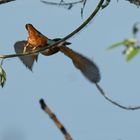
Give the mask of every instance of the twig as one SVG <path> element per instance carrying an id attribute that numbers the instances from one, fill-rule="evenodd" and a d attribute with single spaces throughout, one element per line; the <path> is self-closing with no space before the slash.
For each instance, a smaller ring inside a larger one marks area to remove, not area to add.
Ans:
<path id="1" fill-rule="evenodd" d="M 128 106 L 124 106 L 120 104 L 115 101 L 114 101 L 108 97 L 104 91 L 98 83 L 95 83 L 95 84 L 97 88 L 101 94 L 105 99 L 113 104 L 114 104 L 114 105 L 126 110 L 136 110 L 140 109 L 140 106 L 136 106 L 134 107 L 130 106 L 126 107 Z"/>
<path id="2" fill-rule="evenodd" d="M 140 5 L 140 0 L 126 0 L 129 1 L 131 3 L 132 3 L 139 7 Z"/>
<path id="3" fill-rule="evenodd" d="M 41 0 L 42 3 L 50 5 L 61 6 L 68 6 L 77 4 L 85 2 L 84 1 L 84 0 L 77 1 L 73 2 L 61 2 L 59 3 L 55 2 L 51 2 L 43 0 Z"/>
<path id="4" fill-rule="evenodd" d="M 140 23 L 139 22 L 135 22 L 137 23 L 134 23 L 132 30 L 132 32 L 135 39 L 137 35 L 137 34 L 139 31 L 139 27 L 138 26 Z"/>
<path id="5" fill-rule="evenodd" d="M 55 124 L 60 130 L 64 136 L 66 140 L 73 140 L 71 136 L 67 131 L 60 121 L 58 119 L 56 116 L 51 110 L 45 103 L 43 99 L 40 99 L 40 102 L 39 100 L 41 108 L 46 112 L 53 121 Z"/>
<path id="6" fill-rule="evenodd" d="M 42 52 L 40 51 L 45 51 L 47 49 L 51 47 L 53 47 L 64 41 L 68 40 L 69 39 L 73 36 L 75 35 L 80 31 L 87 25 L 88 25 L 91 20 L 93 19 L 100 9 L 104 1 L 105 0 L 100 0 L 97 6 L 90 16 L 77 28 L 72 32 L 65 37 L 63 38 L 59 41 L 58 41 L 55 43 L 51 45 L 45 46 L 44 47 L 39 49 L 39 50 L 34 51 L 25 53 L 23 54 L 24 53 L 16 54 L 4 55 L 0 55 L 0 58 L 3 59 L 16 57 L 23 56 L 31 55 L 37 53 Z"/>
<path id="7" fill-rule="evenodd" d="M 83 14 L 84 10 L 87 0 L 84 0 L 83 3 L 83 7 L 81 9 L 81 16 L 83 19 Z"/>
<path id="8" fill-rule="evenodd" d="M 60 3 L 54 2 L 52 2 L 41 0 L 42 3 L 50 5 L 59 6 L 64 6 L 62 7 L 67 6 L 69 7 L 66 9 L 70 10 L 74 5 L 78 4 L 83 3 L 83 7 L 81 9 L 81 17 L 83 17 L 83 13 L 85 5 L 87 1 L 88 0 L 81 0 L 73 2 L 65 2 L 61 0 Z"/>

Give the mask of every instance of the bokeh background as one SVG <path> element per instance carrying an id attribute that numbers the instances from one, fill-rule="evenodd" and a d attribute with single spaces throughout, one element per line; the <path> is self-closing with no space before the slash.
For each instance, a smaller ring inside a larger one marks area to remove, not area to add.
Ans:
<path id="1" fill-rule="evenodd" d="M 70 59 L 60 53 L 59 53 L 49 57 L 45 57 L 40 55 L 38 63 L 34 65 L 33 73 L 24 67 L 18 58 L 4 60 L 4 68 L 7 74 L 7 82 L 4 88 L 0 90 L 0 140 L 7 140 L 60 140 L 64 139 L 63 136 L 49 117 L 40 109 L 39 100 L 42 97 L 71 134 L 75 140 L 132 140 L 136 140 L 140 139 L 140 124 L 139 120 L 140 114 L 140 110 L 134 111 L 129 111 L 123 110 L 107 102 L 99 93 L 95 86 L 87 81 L 79 71 L 75 69 Z M 140 9 L 126 1 L 122 0 L 123 1 L 112 1 L 110 5 L 105 9 L 100 11 L 92 22 L 88 26 L 75 36 L 69 40 L 72 44 L 70 47 L 74 50 L 83 54 L 94 61 L 99 66 L 102 78 L 100 84 L 111 98 L 124 105 L 140 105 L 140 93 L 139 84 L 140 80 L 139 73 L 140 56 L 135 57 L 131 62 L 127 63 L 125 60 L 125 56 L 122 55 L 123 47 L 110 51 L 105 50 L 112 44 L 121 41 L 124 39 L 132 37 L 132 27 L 135 22 L 140 21 Z M 75 6 L 70 10 L 63 8 L 45 5 L 38 0 L 18 0 L 6 4 L 0 5 L 0 54 L 7 54 L 14 53 L 13 45 L 17 41 L 27 39 L 27 32 L 24 27 L 26 23 L 31 23 L 41 32 L 50 38 L 63 37 L 80 25 L 90 14 L 96 6 L 99 0 L 88 0 L 88 1 L 84 10 L 84 16 L 82 20 L 80 13 L 82 5 Z"/>

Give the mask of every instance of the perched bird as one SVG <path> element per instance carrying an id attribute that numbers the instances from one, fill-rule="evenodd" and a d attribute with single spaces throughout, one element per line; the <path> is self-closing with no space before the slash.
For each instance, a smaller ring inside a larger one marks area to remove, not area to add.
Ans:
<path id="1" fill-rule="evenodd" d="M 26 40 L 18 41 L 14 44 L 15 52 L 18 53 L 33 52 L 31 51 L 37 50 L 47 45 L 50 45 L 54 43 L 59 40 L 61 39 L 55 39 L 53 40 L 49 39 L 38 31 L 38 30 L 34 28 L 32 24 L 26 24 L 25 26 L 28 32 L 28 37 L 26 42 Z M 37 62 L 38 56 L 38 54 L 33 54 L 29 56 L 21 56 L 19 57 L 21 61 L 22 61 L 25 66 L 31 70 L 32 70 L 33 65 L 36 60 Z M 41 54 L 48 56 L 58 52 L 59 50 L 59 48 L 57 47 L 54 47 L 50 48 L 45 51 L 41 52 Z M 67 45 L 72 43 L 66 43 Z"/>
<path id="2" fill-rule="evenodd" d="M 100 73 L 98 68 L 94 62 L 82 55 L 81 54 L 74 51 L 66 46 L 72 44 L 69 42 L 63 42 L 55 46 L 49 48 L 44 51 L 40 52 L 43 55 L 47 56 L 52 55 L 58 52 L 61 52 L 71 59 L 75 67 L 80 70 L 85 77 L 91 82 L 96 83 L 100 81 Z M 16 54 L 17 53 L 21 53 L 30 52 L 36 50 L 37 50 L 48 45 L 51 45 L 60 40 L 61 40 L 60 38 L 50 39 L 45 36 L 36 29 L 34 28 L 32 24 L 26 24 L 25 26 L 28 32 L 28 37 L 27 41 L 25 40 L 16 42 L 14 46 Z M 33 55 L 25 56 L 21 56 L 19 57 L 25 66 L 31 70 L 35 61 L 37 61 L 38 55 L 39 54 L 31 54 Z"/>

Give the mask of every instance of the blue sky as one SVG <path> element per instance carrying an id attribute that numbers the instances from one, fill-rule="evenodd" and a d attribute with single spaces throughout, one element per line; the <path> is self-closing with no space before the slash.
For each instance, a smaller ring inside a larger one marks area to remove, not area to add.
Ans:
<path id="1" fill-rule="evenodd" d="M 105 100 L 99 93 L 95 86 L 85 79 L 79 71 L 75 69 L 71 61 L 61 53 L 59 53 L 46 58 L 46 57 L 40 55 L 38 63 L 34 65 L 33 73 L 26 69 L 20 61 L 16 58 L 6 60 L 3 66 L 7 73 L 7 82 L 4 88 L 0 90 L 0 139 L 5 140 L 5 136 L 9 135 L 12 140 L 17 136 L 19 140 L 37 140 L 41 139 L 58 140 L 64 139 L 63 136 L 45 113 L 41 110 L 38 102 L 40 98 L 43 98 L 49 106 L 55 113 L 60 120 L 65 126 L 75 140 L 121 140 L 136 140 L 140 139 L 139 128 L 140 130 L 140 125 L 139 120 L 140 110 L 134 111 L 126 111 L 114 106 Z M 140 14 L 140 9 L 124 0 L 125 1 L 112 1 L 110 5 L 105 9 L 99 12 L 95 18 L 85 29 L 69 40 L 72 44 L 70 47 L 74 50 L 79 52 L 96 62 L 100 69 L 101 73 L 101 80 L 100 84 L 111 98 L 124 105 L 140 105 L 139 82 L 139 60 L 140 56 L 135 57 L 130 63 L 125 62 L 125 58 L 122 54 L 123 47 L 110 51 L 106 51 L 106 48 L 112 44 L 132 37 L 131 29 L 133 24 L 139 20 Z M 24 27 L 26 23 L 31 23 L 41 32 L 50 38 L 63 37 L 69 33 L 84 21 L 95 7 L 98 1 L 88 1 L 84 13 L 84 18 L 81 20 L 80 13 L 80 5 L 75 7 L 69 11 L 63 8 L 47 6 L 38 0 L 18 0 L 0 6 L 0 35 L 0 54 L 5 54 L 14 53 L 13 44 L 17 41 L 27 39 L 27 33 Z"/>

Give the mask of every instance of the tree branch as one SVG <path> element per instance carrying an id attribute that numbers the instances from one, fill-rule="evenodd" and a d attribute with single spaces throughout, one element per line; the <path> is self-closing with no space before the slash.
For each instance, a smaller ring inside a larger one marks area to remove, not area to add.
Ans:
<path id="1" fill-rule="evenodd" d="M 41 0 L 42 3 L 50 5 L 61 6 L 69 6 L 81 3 L 82 3 L 86 0 L 81 0 L 73 2 L 59 2 L 61 3 L 54 2 L 44 1 L 46 0 Z"/>
<path id="2" fill-rule="evenodd" d="M 40 99 L 39 103 L 40 101 L 40 105 L 44 112 L 46 112 L 53 121 L 55 124 L 60 130 L 64 136 L 66 140 L 73 140 L 71 136 L 67 131 L 60 121 L 58 119 L 56 116 L 51 110 L 45 103 L 43 99 Z"/>
<path id="3" fill-rule="evenodd" d="M 139 7 L 140 5 L 140 0 L 126 0 L 129 1 L 131 3 L 132 3 Z"/>
<path id="4" fill-rule="evenodd" d="M 85 5 L 87 1 L 88 0 L 81 0 L 73 2 L 65 2 L 62 0 L 59 2 L 61 3 L 52 2 L 41 0 L 42 3 L 50 5 L 59 6 L 63 6 L 63 7 L 67 6 L 67 9 L 70 10 L 74 5 L 78 4 L 83 3 L 83 7 L 81 9 L 81 17 L 83 17 L 83 13 Z"/>

